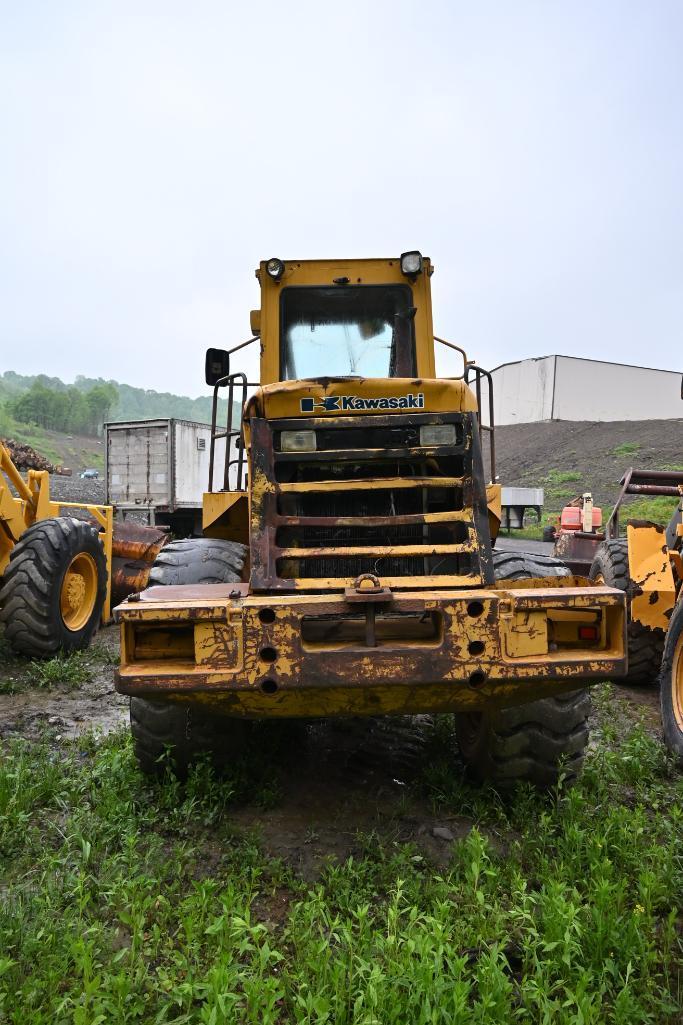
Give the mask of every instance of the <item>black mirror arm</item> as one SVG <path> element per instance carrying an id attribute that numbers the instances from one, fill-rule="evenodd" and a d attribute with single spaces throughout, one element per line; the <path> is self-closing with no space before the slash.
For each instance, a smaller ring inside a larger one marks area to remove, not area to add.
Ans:
<path id="1" fill-rule="evenodd" d="M 230 355 L 259 339 L 259 336 L 253 336 L 247 340 L 237 345 L 231 349 L 226 351 L 229 356 Z"/>

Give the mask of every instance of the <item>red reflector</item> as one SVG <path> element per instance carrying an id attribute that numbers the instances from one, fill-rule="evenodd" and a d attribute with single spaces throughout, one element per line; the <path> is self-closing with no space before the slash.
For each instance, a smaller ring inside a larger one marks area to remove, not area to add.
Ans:
<path id="1" fill-rule="evenodd" d="M 578 631 L 579 639 L 589 641 L 595 641 L 599 639 L 599 631 L 597 627 L 593 626 L 580 626 Z"/>

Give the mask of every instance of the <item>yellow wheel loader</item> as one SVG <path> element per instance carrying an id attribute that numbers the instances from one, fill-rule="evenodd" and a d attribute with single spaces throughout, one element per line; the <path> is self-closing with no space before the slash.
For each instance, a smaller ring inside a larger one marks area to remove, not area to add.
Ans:
<path id="1" fill-rule="evenodd" d="M 660 696 L 663 732 L 666 744 L 681 768 L 683 768 L 683 592 L 679 586 L 677 602 L 673 610 L 665 642 L 660 677 Z M 679 568 L 679 581 L 682 575 Z"/>
<path id="2" fill-rule="evenodd" d="M 145 584 L 153 561 L 166 539 L 162 532 L 123 524 L 114 529 L 112 506 L 51 501 L 48 470 L 29 470 L 25 480 L 14 464 L 9 449 L 0 442 L 0 622 L 4 627 L 4 637 L 17 653 L 36 658 L 48 658 L 60 651 L 67 653 L 87 647 L 100 623 L 110 621 L 112 597 L 119 600 Z M 69 510 L 77 510 L 88 519 L 68 515 Z"/>
<path id="3" fill-rule="evenodd" d="M 622 480 L 622 491 L 605 530 L 609 538 L 598 547 L 590 572 L 591 577 L 596 583 L 613 585 L 624 592 L 627 600 L 629 669 L 627 683 L 652 684 L 659 680 L 663 731 L 666 744 L 683 767 L 683 471 L 639 471 L 630 469 Z M 624 494 L 655 495 L 680 498 L 667 527 L 648 521 L 629 519 L 625 538 L 619 537 L 619 511 Z"/>
<path id="4" fill-rule="evenodd" d="M 674 497 L 680 496 L 683 488 L 683 471 L 647 471 L 630 468 L 621 479 L 621 491 L 603 533 L 592 535 L 597 539 L 605 539 L 597 545 L 589 575 L 594 582 L 619 588 L 625 593 L 627 601 L 628 674 L 624 681 L 633 684 L 654 684 L 659 676 L 667 631 L 683 576 L 681 568 L 681 513 L 679 505 L 667 527 L 646 520 L 628 520 L 625 537 L 620 537 L 620 514 L 625 495 Z"/>
<path id="5" fill-rule="evenodd" d="M 556 781 L 561 765 L 570 776 L 580 768 L 588 737 L 588 684 L 626 671 L 624 595 L 609 586 L 591 586 L 553 558 L 494 551 L 500 517 L 500 488 L 485 483 L 481 439 L 490 441 L 490 477 L 495 481 L 492 391 L 489 386 L 488 435 L 478 415 L 482 392 L 491 378 L 448 341 L 464 364 L 460 377 L 437 378 L 430 287 L 432 263 L 415 251 L 388 259 L 263 261 L 257 271 L 262 305 L 251 317 L 252 338 L 228 352 L 208 350 L 206 382 L 214 388 L 213 440 L 226 439 L 224 464 L 217 468 L 212 449 L 209 488 L 203 503 L 203 538 L 166 545 L 152 569 L 149 587 L 117 608 L 123 637 L 116 689 L 131 696 L 131 723 L 136 753 L 143 771 L 159 771 L 168 748 L 180 775 L 197 754 L 207 753 L 220 765 L 250 744 L 251 720 L 453 712 L 462 756 L 475 774 L 505 784 L 522 778 L 544 786 Z M 248 376 L 231 366 L 231 358 L 251 341 L 260 345 L 260 383 L 248 398 Z M 215 422 L 219 390 L 227 390 L 227 424 Z"/>

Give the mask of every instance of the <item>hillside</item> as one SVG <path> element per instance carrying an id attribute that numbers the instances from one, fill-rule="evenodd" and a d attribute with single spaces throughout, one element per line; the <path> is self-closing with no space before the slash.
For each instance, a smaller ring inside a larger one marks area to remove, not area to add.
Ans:
<path id="1" fill-rule="evenodd" d="M 542 486 L 545 490 L 545 513 L 556 512 L 570 499 L 587 490 L 592 491 L 596 503 L 606 509 L 611 508 L 619 492 L 619 479 L 630 466 L 648 469 L 683 469 L 683 420 L 628 421 L 604 423 L 556 421 L 532 424 L 518 424 L 496 428 L 497 474 L 502 484 L 525 486 Z"/>
<path id="2" fill-rule="evenodd" d="M 108 387 L 113 390 L 115 397 L 106 417 L 111 420 L 142 419 L 158 417 L 171 417 L 191 419 L 203 422 L 211 422 L 211 395 L 206 395 L 193 398 L 136 387 L 113 380 L 107 381 L 101 378 L 94 379 L 78 376 L 72 386 L 58 379 L 44 375 L 26 376 L 8 370 L 0 375 L 0 407 L 7 406 L 38 385 L 56 392 L 63 392 L 74 387 L 85 394 L 96 388 Z"/>

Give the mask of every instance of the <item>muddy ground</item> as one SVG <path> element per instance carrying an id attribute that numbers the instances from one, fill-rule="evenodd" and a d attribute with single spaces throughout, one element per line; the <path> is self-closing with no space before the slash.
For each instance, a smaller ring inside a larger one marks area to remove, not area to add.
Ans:
<path id="1" fill-rule="evenodd" d="M 126 724 L 128 720 L 127 699 L 115 694 L 113 680 L 114 666 L 118 663 L 119 640 L 117 627 L 111 626 L 100 631 L 91 649 L 83 656 L 85 682 L 75 684 L 64 680 L 47 683 L 40 678 L 40 664 L 13 655 L 0 636 L 0 740 L 19 735 L 32 739 L 47 735 L 57 743 L 74 738 L 89 730 L 96 730 L 105 734 Z"/>
<path id="2" fill-rule="evenodd" d="M 450 856 L 452 840 L 468 834 L 473 821 L 465 808 L 462 815 L 441 816 L 435 811 L 429 793 L 430 764 L 446 752 L 456 775 L 465 772 L 454 744 L 444 744 L 444 721 L 435 724 L 428 715 L 408 719 L 329 720 L 306 725 L 277 724 L 260 735 L 260 743 L 278 760 L 276 775 L 254 785 L 254 800 L 237 805 L 231 814 L 236 829 L 255 830 L 268 853 L 283 860 L 305 879 L 314 880 L 329 857 L 342 860 L 358 851 L 358 836 L 376 832 L 389 841 L 414 842 L 431 862 L 445 866 Z M 88 678 L 78 685 L 56 679 L 49 688 L 40 681 L 37 665 L 12 656 L 0 641 L 0 743 L 17 737 L 46 740 L 57 752 L 74 739 L 92 731 L 103 736 L 115 729 L 128 729 L 128 700 L 114 693 L 113 676 L 118 650 L 118 629 L 110 626 L 100 632 L 90 652 L 83 658 Z M 599 744 L 604 715 L 625 725 L 641 721 L 649 733 L 660 736 L 657 688 L 632 688 L 603 685 L 595 703 L 592 744 Z M 503 852 L 511 837 L 488 832 L 491 843 Z"/>

